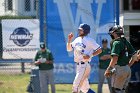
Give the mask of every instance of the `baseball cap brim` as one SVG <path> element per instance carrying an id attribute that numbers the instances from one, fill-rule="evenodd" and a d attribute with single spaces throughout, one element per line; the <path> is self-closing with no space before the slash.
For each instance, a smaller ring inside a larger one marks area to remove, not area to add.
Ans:
<path id="1" fill-rule="evenodd" d="M 78 30 L 83 30 L 83 28 L 79 27 Z"/>

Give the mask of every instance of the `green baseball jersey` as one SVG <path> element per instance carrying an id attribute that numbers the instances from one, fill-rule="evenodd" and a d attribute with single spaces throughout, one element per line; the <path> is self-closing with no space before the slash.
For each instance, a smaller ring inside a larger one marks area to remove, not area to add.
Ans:
<path id="1" fill-rule="evenodd" d="M 106 69 L 108 66 L 110 62 L 110 59 L 105 60 L 101 60 L 100 57 L 104 56 L 105 55 L 110 55 L 111 51 L 108 47 L 107 49 L 102 48 L 102 53 L 99 54 L 99 67 L 101 69 Z"/>
<path id="2" fill-rule="evenodd" d="M 127 65 L 129 62 L 129 55 L 133 55 L 135 53 L 135 49 L 133 47 L 130 43 L 131 42 L 129 42 L 124 38 L 119 38 L 117 39 L 116 39 L 112 42 L 111 47 L 111 56 L 116 55 L 118 56 L 118 59 L 117 64 L 121 66 Z M 124 49 L 127 48 L 127 51 Z"/>
<path id="3" fill-rule="evenodd" d="M 35 57 L 35 61 L 36 61 L 41 58 L 46 58 L 46 60 L 51 61 L 53 61 L 53 56 L 51 52 L 47 49 L 43 52 L 40 50 L 38 51 Z M 54 68 L 53 64 L 50 64 L 42 63 L 38 65 L 40 70 L 49 70 Z"/>

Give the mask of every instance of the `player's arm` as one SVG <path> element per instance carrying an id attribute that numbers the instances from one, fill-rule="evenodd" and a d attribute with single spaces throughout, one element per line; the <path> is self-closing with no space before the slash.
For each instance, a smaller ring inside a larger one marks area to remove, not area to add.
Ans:
<path id="1" fill-rule="evenodd" d="M 94 52 L 90 55 L 84 55 L 83 58 L 85 59 L 89 59 L 91 57 L 99 55 L 102 51 L 101 47 L 96 43 L 94 45 L 96 46 L 92 48 L 94 49 L 96 49 Z M 98 48 L 97 49 L 96 48 L 97 46 Z"/>
<path id="2" fill-rule="evenodd" d="M 131 66 L 137 61 L 138 61 L 138 57 L 137 53 L 133 47 L 130 43 L 130 42 L 127 41 L 128 49 L 129 53 L 132 54 L 132 57 L 131 57 L 128 65 Z"/>
<path id="3" fill-rule="evenodd" d="M 72 43 L 73 34 L 71 32 L 68 36 L 67 49 L 67 51 L 72 51 L 72 47 L 71 43 Z"/>
<path id="4" fill-rule="evenodd" d="M 100 60 L 106 60 L 111 59 L 111 57 L 108 53 L 107 55 L 104 55 L 100 57 Z"/>
<path id="5" fill-rule="evenodd" d="M 104 54 L 102 50 L 102 53 L 99 54 L 99 59 L 102 60 L 106 60 L 111 59 L 111 58 L 110 54 Z"/>
<path id="6" fill-rule="evenodd" d="M 118 59 L 118 56 L 112 56 L 109 66 L 108 66 L 107 70 L 106 70 L 104 75 L 107 77 L 110 77 L 111 75 L 111 71 L 117 63 Z"/>
<path id="7" fill-rule="evenodd" d="M 35 56 L 35 60 L 34 58 L 35 63 L 34 63 L 37 67 L 41 62 L 38 61 L 39 57 L 38 51 Z"/>
<path id="8" fill-rule="evenodd" d="M 108 50 L 108 54 L 104 55 L 104 59 L 106 60 L 111 59 L 111 55 L 110 54 L 111 50 L 109 48 Z"/>
<path id="9" fill-rule="evenodd" d="M 72 51 L 72 49 L 71 42 L 68 42 L 67 45 L 67 51 Z"/>
<path id="10" fill-rule="evenodd" d="M 118 60 L 118 56 L 117 55 L 113 55 L 115 56 L 112 56 L 110 63 L 108 67 L 109 68 L 107 69 L 112 68 L 116 65 Z"/>
<path id="11" fill-rule="evenodd" d="M 113 44 L 113 46 L 111 52 L 111 60 L 109 65 L 108 68 L 113 67 L 117 64 L 118 58 L 121 52 L 122 51 L 120 45 L 121 47 L 121 43 L 117 41 L 116 40 Z"/>
<path id="12" fill-rule="evenodd" d="M 111 52 L 111 60 L 109 65 L 107 69 L 108 70 L 106 70 L 104 75 L 107 77 L 110 77 L 111 73 L 111 71 L 117 63 L 119 54 L 120 54 L 121 51 L 120 44 L 121 46 L 120 42 L 116 42 L 116 40 L 113 44 L 113 46 Z"/>
<path id="13" fill-rule="evenodd" d="M 97 44 L 95 40 L 92 40 L 91 47 L 92 45 L 93 50 L 95 50 L 92 54 L 92 56 L 96 56 L 100 54 L 101 52 L 102 54 L 102 50 L 99 44 Z"/>
<path id="14" fill-rule="evenodd" d="M 134 54 L 133 55 L 130 60 L 128 66 L 130 66 L 130 67 L 136 62 L 139 60 L 138 54 L 136 53 Z"/>
<path id="15" fill-rule="evenodd" d="M 47 51 L 49 52 L 49 56 L 47 57 L 49 57 L 47 61 L 45 62 L 48 64 L 53 64 L 53 61 L 54 59 L 52 54 L 51 51 Z"/>
<path id="16" fill-rule="evenodd" d="M 99 48 L 91 55 L 95 56 L 100 55 L 98 54 L 102 53 L 102 49 L 100 48 Z"/>

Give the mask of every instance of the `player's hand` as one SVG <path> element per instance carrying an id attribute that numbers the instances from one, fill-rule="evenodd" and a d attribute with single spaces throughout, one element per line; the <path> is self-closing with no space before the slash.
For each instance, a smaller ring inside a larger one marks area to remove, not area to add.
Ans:
<path id="1" fill-rule="evenodd" d="M 111 71 L 110 70 L 106 70 L 104 74 L 105 77 L 111 77 Z"/>
<path id="2" fill-rule="evenodd" d="M 35 61 L 35 65 L 38 65 L 42 63 L 38 61 Z"/>
<path id="3" fill-rule="evenodd" d="M 52 64 L 52 61 L 46 61 L 46 64 Z"/>
<path id="4" fill-rule="evenodd" d="M 101 56 L 100 59 L 101 60 L 106 60 L 106 57 L 105 56 Z"/>
<path id="5" fill-rule="evenodd" d="M 106 60 L 111 58 L 111 56 L 109 55 L 105 55 L 103 56 L 107 59 Z"/>
<path id="6" fill-rule="evenodd" d="M 138 58 L 138 54 L 136 53 L 132 56 L 132 60 L 135 62 L 137 62 L 139 57 Z"/>
<path id="7" fill-rule="evenodd" d="M 68 42 L 72 41 L 72 39 L 74 36 L 72 32 L 68 35 Z"/>
<path id="8" fill-rule="evenodd" d="M 88 55 L 84 55 L 83 58 L 85 59 L 89 59 L 91 57 Z"/>

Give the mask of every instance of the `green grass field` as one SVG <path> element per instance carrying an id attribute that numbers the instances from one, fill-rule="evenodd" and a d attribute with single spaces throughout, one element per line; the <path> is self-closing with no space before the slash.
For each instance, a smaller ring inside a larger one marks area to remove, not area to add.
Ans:
<path id="1" fill-rule="evenodd" d="M 28 74 L 16 74 L 14 75 L 10 74 L 12 75 L 6 74 L 0 74 L 0 93 L 27 93 L 26 90 L 26 88 L 28 84 L 30 79 L 30 75 Z M 71 93 L 72 84 L 56 84 L 56 93 Z M 97 86 L 96 84 L 92 84 L 91 87 L 93 89 L 96 91 L 97 90 Z"/>

